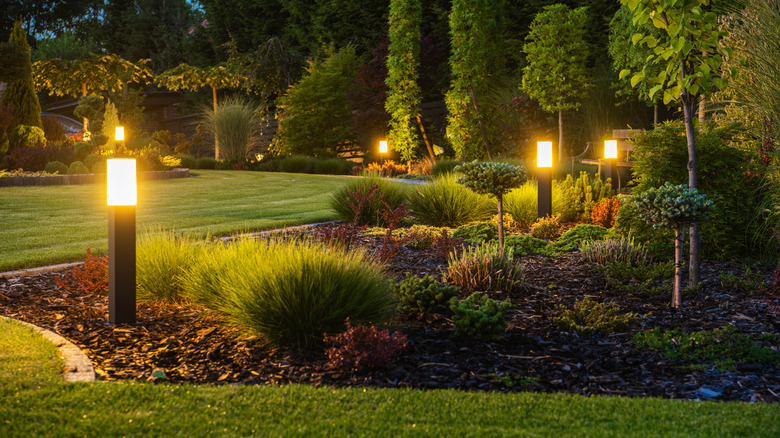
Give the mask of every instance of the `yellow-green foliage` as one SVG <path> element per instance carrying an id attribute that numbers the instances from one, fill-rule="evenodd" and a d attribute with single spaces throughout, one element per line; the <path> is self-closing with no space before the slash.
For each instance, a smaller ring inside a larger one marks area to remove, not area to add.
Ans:
<path id="1" fill-rule="evenodd" d="M 582 242 L 580 249 L 582 257 L 587 261 L 603 265 L 616 262 L 625 262 L 631 264 L 643 263 L 647 260 L 647 256 L 644 250 L 640 246 L 634 245 L 633 240 L 613 240 L 595 241 L 587 240 Z"/>
<path id="2" fill-rule="evenodd" d="M 563 228 L 561 224 L 560 216 L 558 215 L 552 217 L 548 216 L 540 219 L 531 226 L 531 235 L 536 238 L 541 239 L 554 239 L 561 235 Z"/>
<path id="3" fill-rule="evenodd" d="M 454 253 L 450 253 L 445 280 L 469 291 L 487 291 L 492 290 L 509 291 L 522 287 L 524 280 L 523 267 L 509 256 L 500 254 L 496 245 L 484 244 L 474 247 L 469 247 L 459 256 Z"/>
<path id="4" fill-rule="evenodd" d="M 619 307 L 613 303 L 599 303 L 587 297 L 575 303 L 573 310 L 563 306 L 558 306 L 557 315 L 550 318 L 552 323 L 566 330 L 572 330 L 582 335 L 589 336 L 598 333 L 606 334 L 617 331 L 626 331 L 640 322 L 642 318 L 634 313 L 620 313 Z"/>
<path id="5" fill-rule="evenodd" d="M 567 222 L 581 221 L 590 222 L 590 212 L 593 206 L 605 198 L 613 196 L 612 188 L 610 182 L 604 183 L 598 178 L 591 178 L 587 172 L 581 172 L 579 177 L 575 180 L 568 174 L 565 180 L 556 185 L 561 195 L 561 210 L 554 211 L 561 215 L 561 222 Z"/>
<path id="6" fill-rule="evenodd" d="M 477 292 L 472 294 L 464 300 L 459 300 L 453 296 L 450 301 L 450 307 L 453 312 L 453 322 L 458 333 L 487 340 L 498 340 L 506 327 L 506 313 L 511 307 L 511 302 L 507 300 L 500 302 L 493 300 L 486 295 Z"/>

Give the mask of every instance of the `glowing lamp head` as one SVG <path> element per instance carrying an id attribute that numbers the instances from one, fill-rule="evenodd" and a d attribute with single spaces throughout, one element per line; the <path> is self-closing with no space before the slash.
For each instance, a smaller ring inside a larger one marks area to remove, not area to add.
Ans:
<path id="1" fill-rule="evenodd" d="M 383 140 L 379 142 L 379 152 L 382 153 L 387 153 L 387 141 Z"/>
<path id="2" fill-rule="evenodd" d="M 617 157 L 617 141 L 615 140 L 606 140 L 605 143 L 605 158 L 608 159 L 616 159 Z"/>
<path id="3" fill-rule="evenodd" d="M 544 168 L 552 168 L 552 142 L 546 141 L 541 141 L 537 143 L 537 167 Z"/>
<path id="4" fill-rule="evenodd" d="M 122 126 L 116 126 L 115 131 L 115 140 L 118 141 L 124 141 L 124 127 Z"/>
<path id="5" fill-rule="evenodd" d="M 107 206 L 135 206 L 137 202 L 136 169 L 136 159 L 118 158 L 116 159 L 108 159 L 106 163 L 107 177 Z"/>

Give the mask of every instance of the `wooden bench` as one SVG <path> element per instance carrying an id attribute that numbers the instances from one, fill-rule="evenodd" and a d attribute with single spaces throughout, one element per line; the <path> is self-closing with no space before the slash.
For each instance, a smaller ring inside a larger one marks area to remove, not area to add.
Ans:
<path id="1" fill-rule="evenodd" d="M 612 130 L 612 138 L 617 140 L 618 160 L 616 164 L 617 168 L 631 168 L 633 165 L 630 155 L 634 150 L 634 146 L 628 140 L 645 131 L 639 130 L 626 129 L 624 130 Z M 597 174 L 601 176 L 602 166 L 606 163 L 604 158 L 593 159 L 587 158 L 583 158 L 593 146 L 594 150 L 599 147 L 603 147 L 603 143 L 587 142 L 585 150 L 581 154 L 571 157 L 572 163 L 572 176 L 577 177 L 573 174 L 575 162 L 585 164 L 593 165 L 597 166 Z M 603 155 L 603 150 L 598 152 L 598 155 Z M 621 187 L 620 181 L 618 181 L 618 188 Z M 621 176 L 618 171 L 618 178 Z"/>

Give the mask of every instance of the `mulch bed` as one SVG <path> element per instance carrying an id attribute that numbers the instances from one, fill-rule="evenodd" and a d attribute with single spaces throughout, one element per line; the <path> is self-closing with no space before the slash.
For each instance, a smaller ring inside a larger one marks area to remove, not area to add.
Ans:
<path id="1" fill-rule="evenodd" d="M 277 384 L 300 383 L 341 387 L 399 387 L 428 389 L 453 388 L 475 391 L 512 391 L 563 392 L 588 395 L 758 401 L 780 404 L 780 365 L 737 363 L 735 371 L 718 371 L 712 363 L 701 370 L 690 370 L 689 363 L 669 360 L 660 353 L 635 347 L 628 332 L 586 338 L 558 328 L 548 320 L 558 305 L 571 305 L 586 296 L 618 304 L 622 311 L 653 315 L 646 321 L 647 327 L 678 328 L 688 332 L 734 325 L 742 334 L 777 333 L 780 328 L 779 301 L 767 295 L 722 287 L 718 273 L 744 271 L 739 264 L 705 261 L 702 266 L 703 289 L 684 297 L 684 308 L 676 311 L 669 307 L 669 296 L 626 295 L 608 289 L 604 274 L 583 260 L 577 252 L 555 258 L 536 256 L 523 257 L 526 279 L 525 290 L 514 294 L 492 293 L 493 299 L 511 299 L 514 305 L 508 316 L 509 325 L 501 341 L 487 342 L 456 335 L 449 310 L 420 315 L 400 315 L 388 327 L 405 333 L 409 344 L 391 368 L 361 373 L 343 372 L 329 368 L 323 350 L 270 349 L 226 327 L 198 306 L 138 304 L 138 325 L 107 325 L 107 296 L 69 292 L 57 286 L 57 273 L 0 279 L 0 314 L 32 323 L 60 334 L 81 347 L 93 362 L 101 380 L 157 380 L 151 372 L 161 369 L 170 382 L 225 384 Z M 407 272 L 436 275 L 445 265 L 430 251 L 402 250 L 387 267 L 399 279 Z M 769 281 L 771 267 L 753 266 L 766 277 Z"/>

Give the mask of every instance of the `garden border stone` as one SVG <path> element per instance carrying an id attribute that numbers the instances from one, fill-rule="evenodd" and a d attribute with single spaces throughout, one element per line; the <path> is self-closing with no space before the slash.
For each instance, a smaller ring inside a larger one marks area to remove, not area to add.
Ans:
<path id="1" fill-rule="evenodd" d="M 105 183 L 106 178 L 106 174 L 76 174 L 74 175 L 52 175 L 30 176 L 22 176 L 0 177 L 0 187 L 25 186 L 68 185 L 75 185 L 97 183 Z M 157 180 L 189 177 L 189 169 L 185 168 L 179 168 L 165 171 L 142 171 L 137 173 L 138 180 Z"/>

